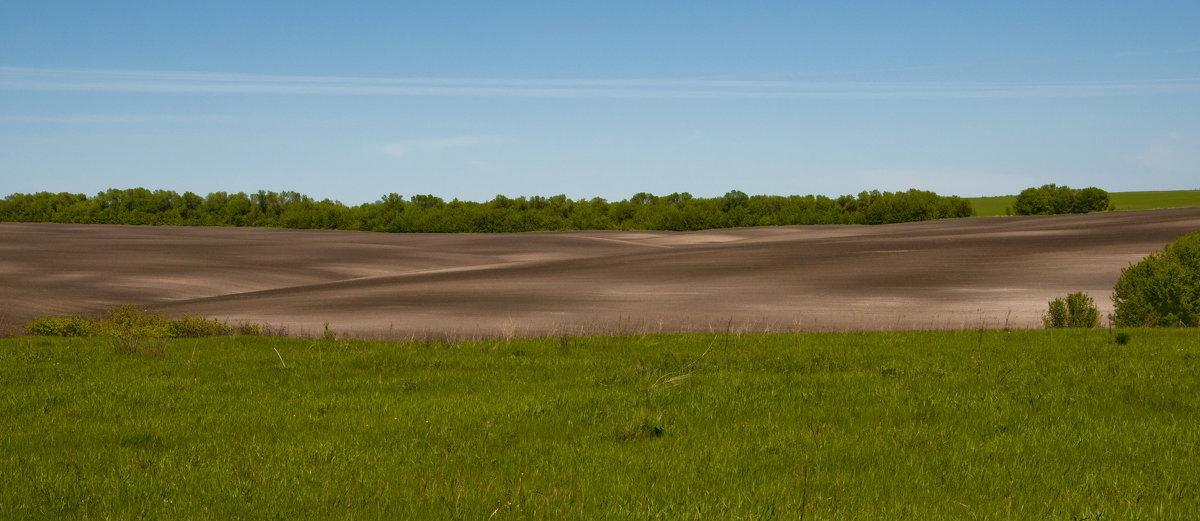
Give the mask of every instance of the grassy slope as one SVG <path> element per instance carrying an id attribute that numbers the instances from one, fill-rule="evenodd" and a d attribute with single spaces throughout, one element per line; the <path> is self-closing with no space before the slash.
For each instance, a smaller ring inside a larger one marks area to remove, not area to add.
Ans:
<path id="1" fill-rule="evenodd" d="M 1114 192 L 1110 192 L 1110 199 L 1117 207 L 1117 211 L 1124 211 L 1192 207 L 1200 207 L 1200 190 L 1180 190 L 1174 191 Z M 998 216 L 1005 215 L 1005 210 L 1011 207 L 1016 199 L 1015 195 L 1007 196 L 967 198 L 972 204 L 978 216 Z"/>
<path id="2" fill-rule="evenodd" d="M 516 518 L 811 519 L 1179 519 L 1200 517 L 1200 337 L 1192 330 L 1134 330 L 1128 346 L 1112 344 L 1109 332 L 1056 330 L 756 335 L 672 335 L 478 342 L 452 346 L 258 338 L 182 340 L 167 345 L 165 357 L 118 354 L 101 340 L 29 338 L 0 340 L 0 518 L 259 518 L 512 519 Z"/>
<path id="3" fill-rule="evenodd" d="M 1119 211 L 1170 208 L 1195 207 L 1200 206 L 1200 190 L 1187 190 L 1185 191 L 1158 191 L 1136 192 L 1120 192 L 1110 194 L 1110 198 Z"/>

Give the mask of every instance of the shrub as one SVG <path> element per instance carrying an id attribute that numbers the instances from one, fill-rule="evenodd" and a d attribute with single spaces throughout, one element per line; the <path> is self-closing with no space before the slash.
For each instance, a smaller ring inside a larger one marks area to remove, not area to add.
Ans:
<path id="1" fill-rule="evenodd" d="M 272 336 L 267 328 L 268 333 L 264 333 L 264 328 L 257 324 L 241 324 L 235 328 L 236 335 L 247 336 Z"/>
<path id="2" fill-rule="evenodd" d="M 68 317 L 46 317 L 37 319 L 25 326 L 25 332 L 30 335 L 41 336 L 85 337 L 98 336 L 108 337 L 119 351 L 144 351 L 140 346 L 147 343 L 155 344 L 155 351 L 167 338 L 189 338 L 238 335 L 255 336 L 265 335 L 274 336 L 286 336 L 286 329 L 251 324 L 242 324 L 234 327 L 215 319 L 208 319 L 199 315 L 185 315 L 177 319 L 165 319 L 161 314 L 144 310 L 135 306 L 122 306 L 108 309 L 106 318 L 97 319 L 78 316 Z"/>
<path id="3" fill-rule="evenodd" d="M 1069 293 L 1066 298 L 1057 298 L 1049 302 L 1049 309 L 1047 314 L 1043 316 L 1043 322 L 1047 328 L 1090 328 L 1099 326 L 1099 313 L 1093 299 L 1085 293 L 1081 292 Z"/>
<path id="4" fill-rule="evenodd" d="M 165 355 L 165 348 L 169 335 L 164 328 L 141 327 L 132 329 L 110 330 L 107 335 L 110 344 L 114 350 L 119 353 L 136 354 L 141 353 L 159 356 Z"/>
<path id="5" fill-rule="evenodd" d="M 1122 270 L 1121 276 L 1114 288 L 1114 324 L 1120 327 L 1151 327 L 1200 326 L 1200 233 L 1190 233 L 1165 246 L 1163 251 L 1152 253 L 1141 261 Z"/>
<path id="6" fill-rule="evenodd" d="M 46 317 L 37 319 L 25 326 L 25 332 L 30 335 L 37 336 L 82 337 L 90 336 L 96 328 L 92 322 L 85 318 L 77 316 L 71 317 Z"/>
<path id="7" fill-rule="evenodd" d="M 194 338 L 216 336 L 229 336 L 235 333 L 235 329 L 215 319 L 209 320 L 199 315 L 190 316 L 185 315 L 180 318 L 166 322 L 170 336 L 178 338 Z"/>
<path id="8" fill-rule="evenodd" d="M 158 314 L 145 311 L 135 306 L 126 305 L 114 308 L 110 308 L 107 312 L 108 318 L 100 323 L 101 333 L 109 335 L 141 329 L 151 328 L 157 325 L 161 325 L 162 319 Z"/>
<path id="9" fill-rule="evenodd" d="M 156 313 L 146 311 L 133 305 L 108 309 L 108 318 L 99 327 L 101 335 L 107 337 L 114 351 L 131 354 L 143 353 L 161 356 L 165 353 L 165 344 L 172 335 L 169 323 Z"/>

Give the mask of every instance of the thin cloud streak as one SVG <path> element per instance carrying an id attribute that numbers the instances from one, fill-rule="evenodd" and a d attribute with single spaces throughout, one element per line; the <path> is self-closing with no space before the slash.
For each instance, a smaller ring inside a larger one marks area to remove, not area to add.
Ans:
<path id="1" fill-rule="evenodd" d="M 1187 78 L 1097 81 L 980 82 L 824 82 L 725 80 L 589 79 L 423 78 L 382 78 L 217 73 L 174 71 L 56 69 L 0 67 L 0 90 L 207 94 L 486 97 L 541 98 L 708 99 L 881 99 L 957 99 L 1064 98 L 1149 95 L 1200 91 L 1200 78 Z"/>
<path id="2" fill-rule="evenodd" d="M 492 137 L 462 136 L 449 138 L 421 140 L 390 143 L 379 149 L 383 154 L 395 157 L 403 157 L 414 151 L 439 151 L 475 145 L 495 143 L 497 139 Z"/>
<path id="3" fill-rule="evenodd" d="M 109 124 L 180 123 L 229 122 L 240 119 L 233 116 L 209 115 L 135 115 L 113 114 L 69 114 L 67 115 L 16 115 L 0 116 L 0 122 L 9 123 L 40 124 Z"/>

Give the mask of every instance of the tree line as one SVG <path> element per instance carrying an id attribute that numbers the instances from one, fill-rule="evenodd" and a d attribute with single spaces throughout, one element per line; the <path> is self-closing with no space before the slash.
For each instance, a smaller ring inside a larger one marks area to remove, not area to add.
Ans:
<path id="1" fill-rule="evenodd" d="M 486 233 L 571 230 L 695 230 L 740 227 L 809 224 L 881 224 L 972 216 L 974 211 L 968 200 L 914 189 L 903 192 L 866 191 L 834 198 L 818 195 L 797 196 L 750 195 L 734 190 L 720 197 L 700 198 L 685 192 L 659 196 L 643 192 L 614 203 L 601 198 L 573 200 L 564 195 L 509 198 L 500 194 L 489 202 L 447 201 L 432 195 L 402 196 L 392 192 L 372 203 L 350 206 L 329 199 L 317 200 L 294 191 L 243 193 L 214 192 L 202 197 L 194 193 L 134 188 L 105 190 L 93 196 L 63 192 L 13 193 L 0 201 L 0 221 L 152 225 L 264 227 L 401 232 L 467 232 Z"/>

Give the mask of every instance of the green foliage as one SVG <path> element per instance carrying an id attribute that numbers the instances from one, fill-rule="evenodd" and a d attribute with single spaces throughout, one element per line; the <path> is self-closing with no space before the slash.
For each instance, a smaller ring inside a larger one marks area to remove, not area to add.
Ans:
<path id="1" fill-rule="evenodd" d="M 175 319 L 164 318 L 161 314 L 133 306 L 120 306 L 108 310 L 103 318 L 91 318 L 79 316 L 65 317 L 45 317 L 37 319 L 25 326 L 26 334 L 38 336 L 78 337 L 109 337 L 120 351 L 137 352 L 140 344 L 168 338 L 190 338 L 239 335 L 257 335 L 265 333 L 261 326 L 253 324 L 231 326 L 214 318 L 210 320 L 198 315 L 184 315 Z"/>
<path id="2" fill-rule="evenodd" d="M 1074 190 L 1066 186 L 1058 186 L 1054 184 L 1047 184 L 1040 187 L 1031 187 L 1024 190 L 1018 195 L 1012 206 L 1013 212 L 1018 215 L 1052 215 L 1073 213 L 1077 214 L 1112 210 L 1107 191 L 1094 187 L 1090 187 L 1079 190 Z"/>
<path id="3" fill-rule="evenodd" d="M 235 334 L 246 334 L 247 328 L 236 329 L 214 318 L 209 320 L 199 315 L 190 316 L 184 315 L 178 319 L 166 321 L 168 336 L 175 338 L 190 338 L 220 336 L 229 336 Z"/>
<path id="4" fill-rule="evenodd" d="M 400 343 L 242 337 L 167 341 L 162 356 L 133 358 L 115 353 L 100 339 L 0 338 L 0 519 L 859 519 L 1198 519 L 1200 482 L 1200 337 L 1190 330 L 1134 330 L 1138 340 L 1118 349 L 1106 332 L 1088 330 L 951 331 L 748 335 L 633 335 L 572 338 L 566 351 L 561 338 L 459 342 L 455 349 Z"/>
<path id="5" fill-rule="evenodd" d="M 163 357 L 168 337 L 165 330 L 158 328 L 143 327 L 131 329 L 113 329 L 106 333 L 109 344 L 115 352 L 127 354 L 146 354 Z"/>
<path id="6" fill-rule="evenodd" d="M 1164 327 L 1181 326 L 1200 327 L 1200 233 L 1190 233 L 1165 246 L 1161 252 L 1153 253 L 1141 261 L 1122 270 L 1121 276 L 1114 288 L 1114 321 L 1117 326 L 1160 326 Z"/>
<path id="7" fill-rule="evenodd" d="M 80 337 L 93 336 L 95 329 L 95 324 L 86 318 L 78 316 L 70 317 L 45 317 L 37 319 L 25 326 L 26 334 L 37 336 Z"/>
<path id="8" fill-rule="evenodd" d="M 1063 299 L 1058 298 L 1049 302 L 1049 309 L 1047 314 L 1042 317 L 1044 325 L 1049 328 L 1066 328 L 1069 321 L 1069 314 L 1067 306 Z"/>
<path id="9" fill-rule="evenodd" d="M 1106 211 L 1114 209 L 1110 202 L 1108 193 L 1100 188 L 1094 187 L 1089 187 L 1074 192 L 1074 198 L 1071 213 L 1086 213 Z"/>
<path id="10" fill-rule="evenodd" d="M 247 323 L 238 325 L 231 334 L 246 336 L 286 336 L 285 332 L 279 331 L 272 331 L 257 324 L 251 324 Z"/>
<path id="11" fill-rule="evenodd" d="M 81 194 L 59 193 L 13 194 L 0 201 L 0 221 L 213 226 L 241 226 L 403 232 L 514 232 L 565 230 L 693 230 L 734 227 L 809 224 L 877 224 L 973 216 L 972 204 L 958 197 L 944 197 L 928 191 L 885 192 L 873 191 L 833 199 L 823 196 L 751 196 L 735 190 L 717 198 L 697 198 L 685 192 L 660 197 L 643 191 L 626 200 L 611 203 L 601 198 L 570 200 L 565 195 L 510 198 L 500 195 L 488 202 L 447 201 L 432 195 L 416 195 L 406 199 L 394 192 L 373 203 L 350 207 L 329 199 L 318 201 L 297 193 L 260 191 L 254 194 L 215 192 L 202 197 L 195 194 L 137 188 L 125 190 L 111 189 L 89 198 Z"/>
<path id="12" fill-rule="evenodd" d="M 1047 328 L 1091 328 L 1099 326 L 1099 313 L 1093 299 L 1085 293 L 1081 292 L 1069 293 L 1066 298 L 1057 298 L 1049 302 L 1049 309 L 1047 314 L 1043 316 L 1043 322 Z"/>

